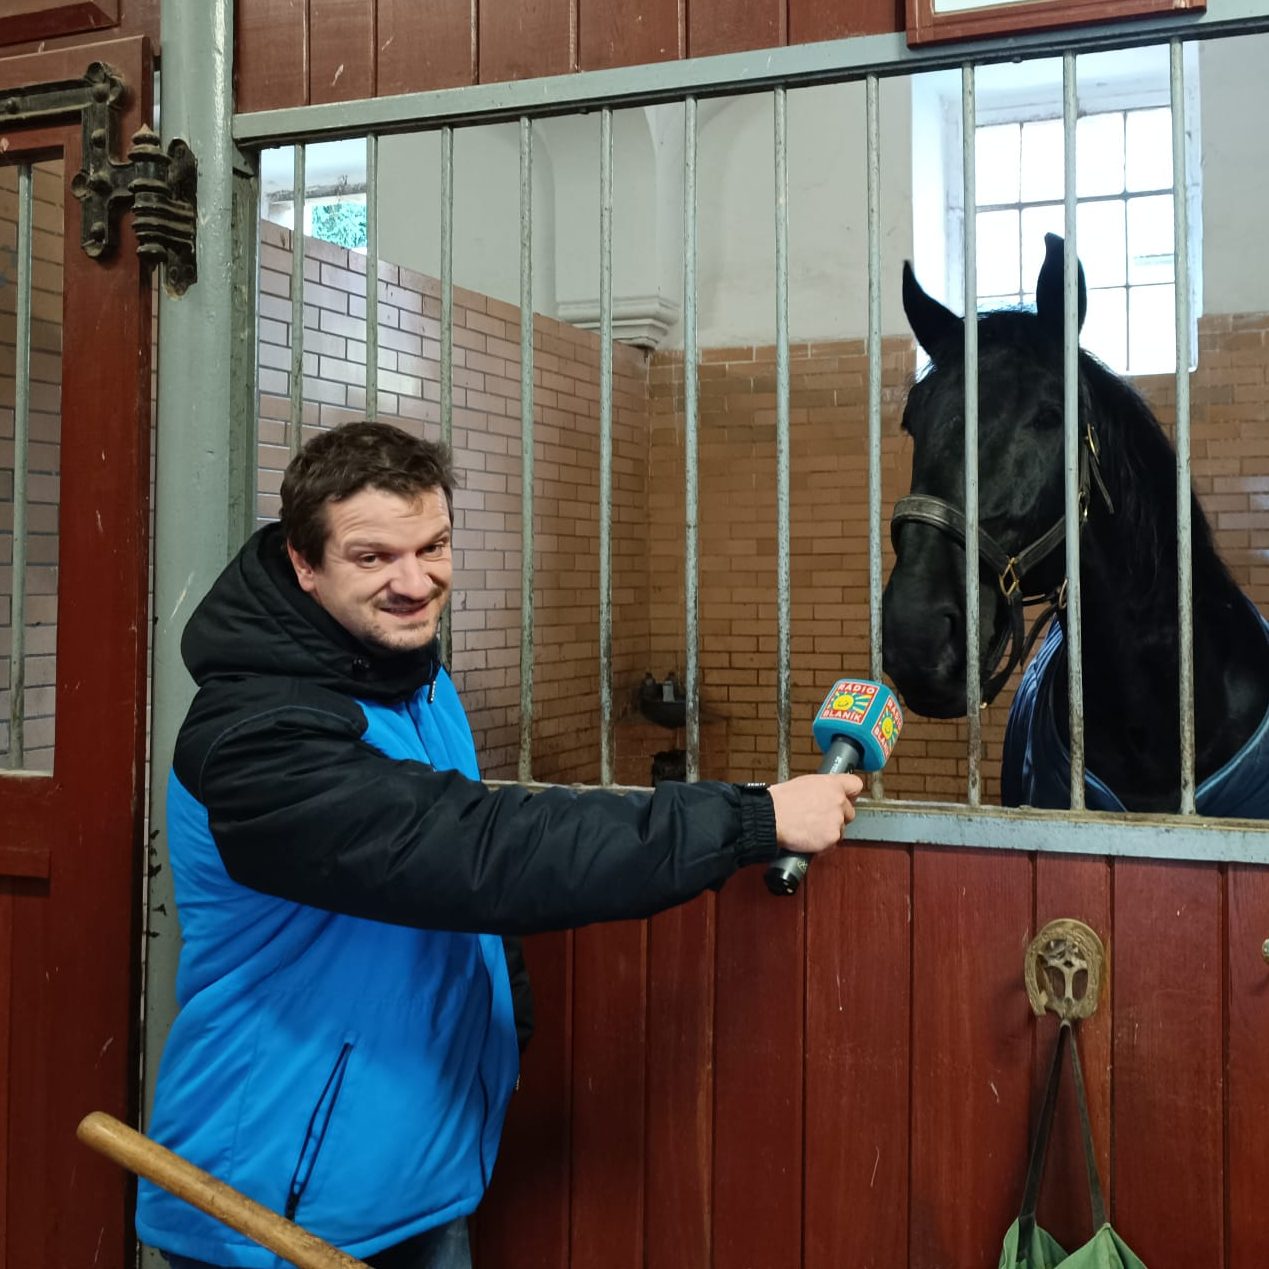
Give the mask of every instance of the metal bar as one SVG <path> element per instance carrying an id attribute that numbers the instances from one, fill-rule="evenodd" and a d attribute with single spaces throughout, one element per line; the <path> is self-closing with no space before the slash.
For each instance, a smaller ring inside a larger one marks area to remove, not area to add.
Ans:
<path id="1" fill-rule="evenodd" d="M 684 572 L 685 613 L 686 775 L 689 782 L 700 779 L 699 628 L 699 518 L 697 288 L 697 160 L 698 130 L 696 98 L 688 97 L 684 103 L 684 294 L 683 317 L 684 341 L 684 460 L 685 479 Z"/>
<path id="2" fill-rule="evenodd" d="M 1173 39 L 1170 51 L 1171 113 L 1174 195 L 1174 274 L 1176 365 L 1177 545 L 1179 692 L 1181 789 L 1180 809 L 1183 814 L 1195 813 L 1195 701 L 1194 692 L 1190 380 L 1190 330 L 1191 324 L 1186 122 L 1183 46 Z"/>
<path id="3" fill-rule="evenodd" d="M 31 300 L 33 264 L 33 223 L 34 205 L 32 164 L 23 163 L 18 170 L 18 212 L 16 300 L 12 556 L 11 618 L 9 666 L 10 722 L 8 762 L 11 769 L 22 769 L 25 761 L 25 678 L 26 576 L 28 533 L 28 491 L 30 390 Z"/>
<path id="4" fill-rule="evenodd" d="M 228 530 L 226 545 L 230 552 L 237 551 L 256 528 L 258 504 L 259 407 L 258 384 L 259 319 L 259 245 L 260 207 L 258 171 L 253 161 L 236 153 L 234 167 L 231 240 L 236 247 L 233 262 L 230 372 L 231 420 L 229 431 L 228 504 Z"/>
<path id="5" fill-rule="evenodd" d="M 520 117 L 570 113 L 604 105 L 629 106 L 790 86 L 861 79 L 870 74 L 892 76 L 959 67 L 967 62 L 985 63 L 1155 44 L 1176 35 L 1189 38 L 1255 34 L 1269 30 L 1269 4 L 1247 0 L 1226 0 L 1203 11 L 1135 17 L 1131 20 L 1037 32 L 1014 33 L 997 39 L 910 47 L 901 32 L 662 62 L 652 66 L 623 67 L 484 85 L 240 114 L 234 120 L 235 136 L 244 145 L 284 144 L 298 137 L 315 140 L 416 129 L 421 124 L 510 121 Z"/>
<path id="6" fill-rule="evenodd" d="M 441 312 L 440 351 L 440 434 L 442 443 L 448 449 L 452 448 L 453 422 L 453 342 L 454 320 L 453 291 L 454 134 L 452 128 L 443 127 L 440 134 L 441 146 L 440 296 Z M 440 650 L 443 663 L 449 665 L 452 651 L 452 609 L 447 605 L 442 614 L 440 633 Z"/>
<path id="7" fill-rule="evenodd" d="M 377 188 L 378 138 L 373 134 L 366 137 L 366 191 L 367 225 L 365 305 L 366 342 L 365 361 L 365 412 L 367 420 L 374 421 L 378 416 L 378 362 L 379 358 L 378 323 L 378 192 Z"/>
<path id="8" fill-rule="evenodd" d="M 1079 410 L 1079 362 L 1076 125 L 1078 108 L 1075 54 L 1067 52 L 1063 59 L 1064 197 L 1064 403 L 1065 563 L 1067 583 L 1067 604 L 1065 620 L 1067 647 L 1071 810 L 1083 810 L 1085 803 L 1085 752 L 1082 661 L 1083 634 L 1082 627 L 1080 555 L 1079 457 L 1081 445 Z"/>
<path id="9" fill-rule="evenodd" d="M 174 1016 L 180 939 L 167 852 L 166 805 L 167 775 L 177 734 L 195 690 L 180 654 L 180 639 L 189 615 L 223 568 L 242 532 L 241 508 L 231 486 L 235 453 L 249 449 L 242 436 L 252 417 L 241 410 L 226 368 L 232 365 L 235 338 L 255 345 L 248 318 L 234 297 L 253 287 L 252 252 L 233 236 L 235 187 L 249 200 L 255 195 L 236 174 L 231 130 L 234 0 L 209 0 L 193 6 L 185 0 L 162 0 L 163 65 L 162 138 L 165 145 L 182 138 L 199 157 L 197 245 L 200 280 L 178 299 L 158 286 L 158 393 L 150 752 L 147 920 L 145 947 L 144 1064 L 147 1108 L 167 1032 Z M 164 1269 L 166 1262 L 149 1247 L 141 1255 L 146 1269 Z M 247 220 L 257 234 L 260 217 L 258 203 Z"/>
<path id="10" fill-rule="evenodd" d="M 613 665 L 612 646 L 612 467 L 613 461 L 612 262 L 613 142 L 611 110 L 603 109 L 600 115 L 600 281 L 599 486 L 599 682 L 601 722 L 600 783 L 611 785 L 614 779 Z"/>
<path id="11" fill-rule="evenodd" d="M 972 64 L 962 66 L 964 275 L 964 463 L 966 543 L 977 542 L 979 530 L 978 431 L 978 357 L 976 247 L 976 119 L 975 70 Z M 966 707 L 968 727 L 967 801 L 972 808 L 981 804 L 981 648 L 979 574 L 973 552 L 967 550 L 965 586 L 966 606 Z"/>
<path id="12" fill-rule="evenodd" d="M 868 424 L 869 639 L 869 675 L 875 682 L 882 679 L 882 599 L 883 588 L 881 516 L 882 512 L 882 470 L 881 457 L 882 435 L 881 400 L 882 376 L 880 184 L 879 82 L 877 76 L 871 75 L 866 78 L 867 217 L 868 292 L 867 296 Z M 876 800 L 884 797 L 883 773 L 880 769 L 870 776 L 869 795 Z"/>
<path id="13" fill-rule="evenodd" d="M 862 841 L 943 847 L 1155 859 L 1217 863 L 1269 864 L 1269 835 L 1262 822 L 1196 816 L 1054 812 L 1029 808 L 982 807 L 971 810 L 958 803 L 867 802 L 861 804 L 851 828 L 851 838 Z M 493 780 L 484 782 L 491 788 L 508 787 L 516 782 Z M 614 793 L 641 791 L 637 786 L 613 786 Z M 530 790 L 557 786 L 530 784 Z M 588 786 L 574 785 L 580 792 Z"/>
<path id="14" fill-rule="evenodd" d="M 862 840 L 1010 850 L 1089 854 L 1099 856 L 1269 864 L 1269 832 L 1255 821 L 1185 817 L 1123 816 L 1087 812 L 1049 812 L 985 807 L 969 810 L 962 806 L 926 804 L 915 810 L 911 803 L 880 806 L 870 803 L 861 809 L 851 828 L 852 837 Z"/>
<path id="15" fill-rule="evenodd" d="M 527 116 L 520 119 L 520 220 L 521 434 L 522 476 L 521 501 L 521 605 L 519 775 L 521 781 L 532 780 L 532 762 L 534 633 L 534 459 L 532 197 L 532 122 Z"/>
<path id="16" fill-rule="evenodd" d="M 790 389 L 788 311 L 788 227 L 787 120 L 786 90 L 782 86 L 774 90 L 775 242 L 776 341 L 776 382 L 777 648 L 777 780 L 788 780 L 790 769 L 791 700 L 790 695 L 790 631 L 791 621 L 789 397 Z"/>
<path id="17" fill-rule="evenodd" d="M 289 391 L 288 449 L 292 458 L 300 451 L 303 441 L 304 279 L 304 264 L 305 176 L 306 148 L 302 143 L 294 146 L 293 215 L 291 269 L 291 318 L 290 345 L 291 361 Z"/>

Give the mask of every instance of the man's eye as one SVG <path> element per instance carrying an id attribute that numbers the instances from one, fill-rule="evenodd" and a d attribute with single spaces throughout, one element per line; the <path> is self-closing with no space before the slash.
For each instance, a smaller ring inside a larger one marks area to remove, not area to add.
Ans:
<path id="1" fill-rule="evenodd" d="M 365 553 L 357 557 L 357 561 L 359 565 L 368 567 L 377 564 L 380 558 L 377 554 L 371 553 Z"/>

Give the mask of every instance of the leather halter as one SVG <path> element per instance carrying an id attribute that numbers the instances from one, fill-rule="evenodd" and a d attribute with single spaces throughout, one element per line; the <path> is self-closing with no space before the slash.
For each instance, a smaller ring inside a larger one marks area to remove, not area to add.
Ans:
<path id="1" fill-rule="evenodd" d="M 977 549 L 981 560 L 995 572 L 1002 595 L 1008 605 L 1010 620 L 994 641 L 987 664 L 998 665 L 1008 640 L 1012 641 L 1007 661 L 984 684 L 982 706 L 988 705 L 1002 688 L 1016 667 L 1025 661 L 1045 623 L 1055 613 L 1066 607 L 1067 577 L 1053 590 L 1029 595 L 1023 594 L 1026 575 L 1065 540 L 1065 515 L 1037 539 L 1013 556 L 979 526 Z M 951 536 L 966 550 L 966 523 L 962 510 L 933 495 L 913 494 L 898 500 L 891 518 L 891 540 L 898 553 L 898 531 L 905 522 L 925 523 Z M 1098 442 L 1090 425 L 1085 425 L 1079 452 L 1078 506 L 1080 528 L 1088 519 L 1091 487 L 1094 481 L 1111 515 L 1115 510 L 1100 470 Z M 1025 631 L 1024 608 L 1042 602 L 1046 606 L 1034 621 L 1029 632 Z"/>

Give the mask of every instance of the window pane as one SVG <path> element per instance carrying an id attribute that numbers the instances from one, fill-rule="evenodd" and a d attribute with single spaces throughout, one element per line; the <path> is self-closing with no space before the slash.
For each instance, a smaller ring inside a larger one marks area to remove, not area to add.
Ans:
<path id="1" fill-rule="evenodd" d="M 1174 255 L 1173 201 L 1170 195 L 1131 198 L 1127 205 L 1128 251 L 1129 284 L 1170 283 L 1174 276 Z"/>
<path id="2" fill-rule="evenodd" d="M 1122 192 L 1124 185 L 1124 133 L 1123 114 L 1117 112 L 1084 116 L 1077 121 L 1077 193 L 1080 198 Z"/>
<path id="3" fill-rule="evenodd" d="M 19 168 L 0 165 L 0 248 L 7 263 L 0 273 L 0 768 L 51 774 L 54 764 L 57 623 L 58 611 L 63 274 L 62 261 L 65 244 L 63 229 L 63 167 L 60 159 L 32 167 L 32 253 L 28 296 L 30 320 L 29 343 L 19 351 L 17 337 L 19 223 L 23 215 L 19 192 Z M 29 367 L 26 420 L 17 418 L 16 391 L 19 355 Z M 25 492 L 20 508 L 14 498 L 20 451 Z M 20 577 L 14 575 L 15 550 L 26 559 Z M 14 527 L 21 529 L 20 545 Z"/>
<path id="4" fill-rule="evenodd" d="M 1064 206 L 1059 203 L 1023 208 L 1021 223 L 1021 238 L 1022 282 L 1025 288 L 1034 288 L 1041 267 L 1045 257 L 1044 235 L 1049 232 L 1064 236 L 1065 232 Z"/>
<path id="5" fill-rule="evenodd" d="M 1019 276 L 1019 212 L 1014 209 L 978 213 L 976 220 L 978 277 L 977 288 L 979 295 L 1016 293 L 1020 290 Z"/>
<path id="6" fill-rule="evenodd" d="M 1059 200 L 1063 197 L 1064 177 L 1064 157 L 1062 120 L 1058 119 L 1025 123 L 1022 128 L 1021 179 L 1021 200 L 1030 202 Z"/>
<path id="7" fill-rule="evenodd" d="M 1175 288 L 1170 285 L 1134 287 L 1129 292 L 1129 358 L 1128 371 L 1133 374 L 1167 373 L 1175 370 Z"/>
<path id="8" fill-rule="evenodd" d="M 1111 369 L 1121 373 L 1127 370 L 1127 356 L 1125 314 L 1125 288 L 1090 289 L 1086 320 L 1081 333 L 1081 345 L 1106 363 Z"/>
<path id="9" fill-rule="evenodd" d="M 1171 110 L 1166 108 L 1130 112 L 1126 119 L 1126 177 L 1128 191 L 1151 189 L 1170 189 L 1173 183 L 1171 137 Z"/>
<path id="10" fill-rule="evenodd" d="M 979 205 L 988 205 L 1017 202 L 1019 195 L 1019 127 L 1016 123 L 981 127 L 976 130 L 975 176 L 976 186 L 976 200 Z"/>
<path id="11" fill-rule="evenodd" d="M 1082 203 L 1077 208 L 1077 250 L 1084 267 L 1088 287 L 1122 285 L 1125 280 L 1125 247 L 1124 204 L 1118 201 Z"/>

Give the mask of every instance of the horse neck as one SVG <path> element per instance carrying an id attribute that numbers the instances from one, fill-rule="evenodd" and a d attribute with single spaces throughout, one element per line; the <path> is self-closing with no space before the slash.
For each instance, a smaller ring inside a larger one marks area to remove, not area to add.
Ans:
<path id="1" fill-rule="evenodd" d="M 1081 604 L 1085 717 L 1089 768 L 1126 788 L 1135 782 L 1155 790 L 1142 798 L 1159 801 L 1157 809 L 1171 809 L 1170 797 L 1178 784 L 1180 736 L 1177 533 L 1169 511 L 1174 500 L 1158 498 L 1138 503 L 1137 512 L 1154 516 L 1125 527 L 1098 502 L 1081 541 Z M 1201 507 L 1193 500 L 1193 648 L 1196 749 L 1196 769 L 1200 780 L 1231 758 L 1265 714 L 1264 639 L 1258 619 L 1215 552 Z"/>

